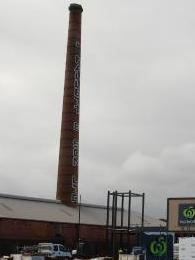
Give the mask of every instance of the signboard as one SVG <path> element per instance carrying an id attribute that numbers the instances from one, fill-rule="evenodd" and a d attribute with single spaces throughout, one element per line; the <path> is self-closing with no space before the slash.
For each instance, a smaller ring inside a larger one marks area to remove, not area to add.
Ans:
<path id="1" fill-rule="evenodd" d="M 146 260 L 173 260 L 173 235 L 171 234 L 162 233 L 154 234 L 150 234 L 144 233 L 143 240 L 143 245 L 145 246 L 146 252 Z"/>
<path id="2" fill-rule="evenodd" d="M 168 231 L 179 232 L 177 231 L 184 232 L 195 232 L 195 198 L 168 198 L 167 203 L 167 227 Z"/>
<path id="3" fill-rule="evenodd" d="M 185 203 L 187 204 L 179 204 L 179 209 L 178 220 L 178 224 L 181 225 L 195 225 L 195 204 L 189 204 Z"/>

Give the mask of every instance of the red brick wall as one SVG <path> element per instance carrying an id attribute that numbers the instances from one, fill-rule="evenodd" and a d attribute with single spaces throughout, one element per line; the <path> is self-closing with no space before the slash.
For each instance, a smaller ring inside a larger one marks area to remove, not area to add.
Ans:
<path id="1" fill-rule="evenodd" d="M 60 223 L 46 222 L 26 220 L 2 219 L 0 219 L 0 239 L 11 240 L 23 240 L 40 241 L 45 242 L 43 241 L 53 240 L 58 233 L 61 237 L 65 240 L 66 244 L 72 246 L 77 242 L 78 238 L 78 230 L 79 228 L 77 224 L 66 223 Z M 105 241 L 105 228 L 101 226 L 85 225 L 80 225 L 80 238 L 87 241 Z"/>

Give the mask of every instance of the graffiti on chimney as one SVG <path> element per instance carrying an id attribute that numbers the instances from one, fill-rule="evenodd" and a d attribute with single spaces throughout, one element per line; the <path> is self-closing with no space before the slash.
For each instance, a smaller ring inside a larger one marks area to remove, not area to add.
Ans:
<path id="1" fill-rule="evenodd" d="M 73 147 L 73 152 L 72 161 L 72 165 L 73 167 L 77 167 L 78 166 L 79 156 L 79 143 L 78 139 L 73 139 L 73 145 L 72 143 Z"/>
<path id="2" fill-rule="evenodd" d="M 72 178 L 72 187 L 73 191 L 71 195 L 71 200 L 73 203 L 77 203 L 78 201 L 78 177 L 75 175 L 73 175 Z"/>
<path id="3" fill-rule="evenodd" d="M 80 90 L 80 54 L 76 54 L 74 58 L 74 65 L 75 63 L 74 70 L 74 95 L 73 93 L 74 97 L 74 109 L 76 114 L 79 114 L 79 106 Z"/>
<path id="4" fill-rule="evenodd" d="M 73 122 L 73 130 L 77 132 L 79 131 L 79 122 Z"/>
<path id="5" fill-rule="evenodd" d="M 74 76 L 73 91 L 74 105 L 73 110 L 74 108 L 74 113 L 76 114 L 78 119 L 73 122 L 73 131 L 78 132 L 79 132 L 79 116 L 80 96 L 80 54 L 76 54 L 74 57 Z M 73 151 L 72 152 L 72 166 L 74 167 L 78 167 L 79 157 L 79 142 L 78 138 L 74 138 L 72 142 Z M 74 174 L 72 176 L 72 189 L 71 200 L 73 203 L 77 203 L 78 201 L 78 175 Z M 78 48 L 80 53 L 80 43 L 79 41 L 75 41 L 75 47 Z"/>

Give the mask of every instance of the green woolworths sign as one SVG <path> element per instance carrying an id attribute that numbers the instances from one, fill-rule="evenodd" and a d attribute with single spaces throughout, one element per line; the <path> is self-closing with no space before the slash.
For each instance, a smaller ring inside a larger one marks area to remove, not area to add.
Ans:
<path id="1" fill-rule="evenodd" d="M 178 220 L 178 224 L 181 225 L 185 226 L 186 225 L 195 225 L 195 204 L 179 204 L 179 209 Z"/>
<path id="2" fill-rule="evenodd" d="M 146 250 L 146 260 L 173 260 L 173 236 L 172 234 L 163 232 L 163 234 L 158 232 L 154 233 L 150 232 L 148 233 L 144 233 L 143 238 L 143 245 Z"/>
<path id="3" fill-rule="evenodd" d="M 151 242 L 149 247 L 151 254 L 155 255 L 153 256 L 159 256 L 157 257 L 164 256 L 167 254 L 167 240 L 166 242 L 165 237 L 157 237 L 159 238 Z"/>

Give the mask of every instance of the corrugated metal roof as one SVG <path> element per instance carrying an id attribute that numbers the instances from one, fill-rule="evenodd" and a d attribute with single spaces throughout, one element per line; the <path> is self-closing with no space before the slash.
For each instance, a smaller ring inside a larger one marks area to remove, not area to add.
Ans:
<path id="1" fill-rule="evenodd" d="M 0 194 L 0 218 L 20 219 L 29 220 L 47 221 L 51 222 L 72 223 L 78 223 L 79 216 L 79 207 L 73 208 L 65 205 L 60 202 L 61 201 L 43 199 L 10 195 L 4 194 Z M 105 206 L 99 205 L 82 204 L 80 207 L 80 223 L 84 224 L 99 225 L 106 225 L 106 218 L 107 210 Z M 149 216 L 145 216 L 144 222 L 144 226 L 149 227 L 155 227 L 164 226 L 165 223 L 155 218 Z M 141 214 L 132 210 L 131 215 L 131 224 L 134 226 L 141 224 Z M 124 223 L 127 224 L 127 209 L 124 212 Z M 120 220 L 120 215 L 117 219 Z"/>

